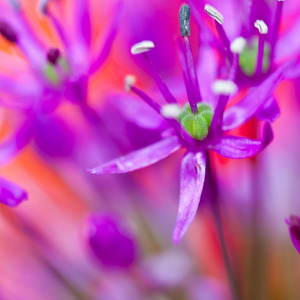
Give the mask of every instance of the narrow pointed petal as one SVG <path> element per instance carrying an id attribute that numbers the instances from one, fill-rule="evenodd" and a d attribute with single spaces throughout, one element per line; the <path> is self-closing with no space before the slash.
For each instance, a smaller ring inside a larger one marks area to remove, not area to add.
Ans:
<path id="1" fill-rule="evenodd" d="M 76 31 L 78 35 L 79 38 L 85 42 L 86 46 L 89 46 L 91 42 L 91 21 L 89 7 L 89 0 L 76 0 L 74 5 L 75 11 L 75 19 L 74 17 Z"/>
<path id="2" fill-rule="evenodd" d="M 90 170 L 88 171 L 94 174 L 110 174 L 125 173 L 140 169 L 153 164 L 165 158 L 182 147 L 178 140 L 177 136 L 173 136 L 158 142 L 147 147 L 133 152 L 127 155 L 104 164 Z"/>
<path id="3" fill-rule="evenodd" d="M 257 87 L 250 91 L 248 95 L 235 105 L 229 108 L 224 112 L 223 125 L 223 130 L 230 130 L 235 128 L 241 125 L 251 118 L 264 103 L 267 99 L 271 97 L 274 91 L 282 79 L 286 71 L 291 67 L 292 63 L 288 62 L 279 68 Z"/>
<path id="4" fill-rule="evenodd" d="M 115 15 L 114 13 L 112 24 L 111 24 L 106 37 L 104 40 L 104 44 L 102 45 L 101 49 L 94 59 L 91 66 L 90 71 L 92 73 L 96 72 L 102 65 L 107 58 L 109 54 L 113 44 L 117 31 L 118 26 L 120 22 L 122 9 L 123 5 L 123 1 L 119 1 L 116 6 L 115 11 Z"/>
<path id="5" fill-rule="evenodd" d="M 213 146 L 213 150 L 219 154 L 223 156 L 228 158 L 237 159 L 251 157 L 255 155 L 261 151 L 273 140 L 273 134 L 270 123 L 266 123 L 263 129 L 262 136 L 260 140 L 254 140 L 247 138 L 231 136 L 225 136 L 221 137 L 218 143 Z"/>
<path id="6" fill-rule="evenodd" d="M 255 116 L 260 120 L 266 122 L 274 122 L 280 115 L 280 110 L 277 102 L 275 98 L 273 96 L 268 99 L 265 102 L 257 111 Z"/>
<path id="7" fill-rule="evenodd" d="M 23 201 L 28 199 L 28 196 L 26 191 L 22 188 L 16 184 L 8 180 L 1 177 L 0 178 L 0 203 L 11 207 L 15 207 Z"/>
<path id="8" fill-rule="evenodd" d="M 200 199 L 202 193 L 205 176 L 206 162 L 206 157 L 205 153 L 201 152 L 195 154 L 190 152 L 185 155 L 182 161 L 181 170 L 180 197 L 179 207 L 178 211 L 178 215 L 175 227 L 173 234 L 173 241 L 176 245 L 179 243 L 195 216 L 197 211 Z"/>

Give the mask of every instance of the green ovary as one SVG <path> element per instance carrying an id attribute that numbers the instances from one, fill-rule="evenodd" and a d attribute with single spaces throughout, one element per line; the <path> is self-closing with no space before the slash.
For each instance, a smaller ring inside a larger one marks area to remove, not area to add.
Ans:
<path id="1" fill-rule="evenodd" d="M 46 78 L 53 84 L 58 84 L 59 80 L 58 74 L 57 73 L 54 67 L 53 67 L 49 62 L 46 66 L 44 71 L 45 73 Z"/>
<path id="2" fill-rule="evenodd" d="M 189 105 L 185 107 L 183 112 L 179 115 L 179 120 L 181 124 L 190 135 L 196 140 L 203 140 L 208 134 L 212 120 L 213 114 L 214 112 L 212 108 L 208 105 L 204 103 L 201 103 L 197 105 L 198 109 L 198 114 L 193 114 Z"/>
<path id="3" fill-rule="evenodd" d="M 247 45 L 242 52 L 239 57 L 239 65 L 244 74 L 248 76 L 253 76 L 255 72 L 256 68 L 257 57 L 258 51 L 258 43 L 257 39 L 250 44 L 252 45 Z M 266 42 L 264 45 L 264 52 L 262 68 L 264 73 L 268 71 L 270 64 L 270 47 Z"/>

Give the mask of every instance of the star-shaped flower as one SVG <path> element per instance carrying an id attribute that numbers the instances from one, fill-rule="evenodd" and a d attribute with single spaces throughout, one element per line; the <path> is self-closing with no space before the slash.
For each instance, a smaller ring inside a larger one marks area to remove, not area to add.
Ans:
<path id="1" fill-rule="evenodd" d="M 183 5 L 179 13 L 180 33 L 183 41 L 180 41 L 180 56 L 188 99 L 188 103 L 183 106 L 180 106 L 163 81 L 146 53 L 155 46 L 151 41 L 144 41 L 133 46 L 131 50 L 133 54 L 141 53 L 151 67 L 155 81 L 166 101 L 167 105 L 161 106 L 150 97 L 133 85 L 132 77 L 126 82 L 128 87 L 149 105 L 163 118 L 168 122 L 170 128 L 168 135 L 158 142 L 90 170 L 93 174 L 107 174 L 124 173 L 136 170 L 151 165 L 177 151 L 182 148 L 186 149 L 181 165 L 180 197 L 178 215 L 173 235 L 173 243 L 178 243 L 181 239 L 196 215 L 204 184 L 208 151 L 213 151 L 227 158 L 239 159 L 254 156 L 262 150 L 271 142 L 273 135 L 270 124 L 264 123 L 260 140 L 253 140 L 249 138 L 227 135 L 226 131 L 236 128 L 259 112 L 266 100 L 270 99 L 274 90 L 279 83 L 288 65 L 279 68 L 258 86 L 250 91 L 248 95 L 235 105 L 225 110 L 228 101 L 231 94 L 236 92 L 237 87 L 230 77 L 226 80 L 218 80 L 214 82 L 210 97 L 202 99 L 188 36 L 190 32 L 189 23 L 189 9 L 188 5 Z M 266 114 L 266 119 L 272 119 L 277 110 L 270 109 Z M 214 96 L 217 95 L 217 102 Z"/>

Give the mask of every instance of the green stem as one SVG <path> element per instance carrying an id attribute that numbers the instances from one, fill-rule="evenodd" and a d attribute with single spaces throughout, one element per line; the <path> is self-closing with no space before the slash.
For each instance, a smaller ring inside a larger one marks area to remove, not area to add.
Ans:
<path id="1" fill-rule="evenodd" d="M 210 186 L 212 210 L 216 225 L 218 237 L 223 258 L 227 277 L 233 300 L 237 300 L 241 299 L 239 296 L 239 287 L 232 267 L 228 250 L 225 237 L 222 221 L 221 209 L 220 208 L 219 196 L 218 187 L 214 176 L 212 172 L 210 159 L 208 154 L 207 156 L 207 175 L 208 183 Z"/>

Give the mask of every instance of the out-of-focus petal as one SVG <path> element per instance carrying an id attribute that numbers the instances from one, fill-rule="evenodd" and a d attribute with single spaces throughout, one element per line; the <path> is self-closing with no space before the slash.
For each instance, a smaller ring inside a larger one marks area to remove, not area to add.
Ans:
<path id="1" fill-rule="evenodd" d="M 84 41 L 87 47 L 90 45 L 91 41 L 91 21 L 89 7 L 89 0 L 76 0 L 74 4 L 75 14 L 74 22 L 75 30 L 80 40 Z"/>
<path id="2" fill-rule="evenodd" d="M 280 110 L 277 102 L 276 99 L 272 96 L 263 103 L 263 104 L 258 110 L 255 115 L 259 120 L 267 122 L 274 122 L 280 115 Z"/>
<path id="3" fill-rule="evenodd" d="M 3 142 L 1 143 L 0 141 L 0 164 L 1 164 L 5 163 L 16 155 L 28 144 L 33 136 L 34 130 L 34 120 L 30 117 L 26 122 L 21 125 L 15 133 Z"/>
<path id="4" fill-rule="evenodd" d="M 208 103 L 214 107 L 216 106 L 215 100 L 217 99 L 212 93 L 212 85 L 217 76 L 217 70 L 218 66 L 217 64 L 218 60 L 214 51 L 209 47 L 204 46 L 199 48 L 199 56 L 198 60 L 197 71 L 199 75 L 198 78 L 201 92 L 204 102 Z"/>
<path id="5" fill-rule="evenodd" d="M 173 241 L 175 244 L 179 243 L 195 216 L 197 211 L 203 187 L 205 177 L 206 161 L 206 155 L 202 152 L 195 153 L 188 152 L 185 156 L 182 161 L 181 169 L 180 192 L 180 200 L 179 204 L 178 215 L 175 227 L 173 234 Z"/>
<path id="6" fill-rule="evenodd" d="M 289 219 L 286 219 L 286 223 L 288 224 L 291 238 L 292 242 L 299 254 L 300 254 L 300 218 L 296 216 L 292 215 Z"/>
<path id="7" fill-rule="evenodd" d="M 276 42 L 275 50 L 274 54 L 274 58 L 277 62 L 283 59 L 290 58 L 295 55 L 299 53 L 300 49 L 300 41 L 298 37 L 300 28 L 300 18 L 295 18 L 296 22 L 292 23 L 288 28 L 286 31 L 281 34 Z"/>
<path id="8" fill-rule="evenodd" d="M 90 73 L 93 73 L 97 71 L 102 65 L 107 58 L 109 54 L 112 47 L 112 45 L 116 35 L 118 26 L 120 22 L 120 19 L 123 5 L 123 1 L 119 1 L 116 6 L 115 11 L 115 15 L 114 13 L 112 24 L 111 24 L 106 37 L 104 40 L 104 44 L 102 45 L 101 50 L 97 54 L 92 62 L 91 66 Z"/>
<path id="9" fill-rule="evenodd" d="M 247 138 L 231 136 L 222 136 L 217 144 L 213 145 L 213 150 L 219 154 L 225 157 L 235 159 L 245 158 L 254 156 L 262 150 L 273 140 L 273 134 L 270 123 L 266 123 L 263 129 L 262 136 L 260 140 L 254 140 Z"/>
<path id="10" fill-rule="evenodd" d="M 272 94 L 282 79 L 287 69 L 292 66 L 292 62 L 290 61 L 279 68 L 265 80 L 257 87 L 252 89 L 248 95 L 235 105 L 229 108 L 224 112 L 223 125 L 223 130 L 230 130 L 235 128 L 241 125 L 252 117 L 256 112 Z"/>
<path id="11" fill-rule="evenodd" d="M 123 116 L 127 121 L 135 123 L 138 126 L 147 129 L 156 129 L 161 127 L 163 123 L 165 123 L 164 119 L 150 108 L 140 101 L 138 101 L 132 97 L 128 96 L 118 96 L 111 99 L 111 104 L 115 106 L 115 109 L 118 109 Z"/>
<path id="12" fill-rule="evenodd" d="M 19 205 L 22 201 L 27 200 L 28 200 L 28 196 L 26 191 L 22 188 L 16 184 L 8 180 L 1 177 L 0 178 L 0 203 L 12 207 Z"/>
<path id="13" fill-rule="evenodd" d="M 97 259 L 103 264 L 107 266 L 114 267 L 129 267 L 134 261 L 136 257 L 137 253 L 136 246 L 133 239 L 129 235 L 112 216 L 99 214 L 92 214 L 89 218 L 86 224 L 86 233 L 88 241 L 90 248 Z"/>
<path id="14" fill-rule="evenodd" d="M 133 152 L 127 155 L 104 164 L 90 170 L 88 171 L 94 174 L 106 174 L 125 173 L 133 171 L 153 164 L 159 161 L 173 153 L 179 149 L 181 145 L 176 136 L 171 136 L 173 137 L 166 138 L 158 142 L 147 147 Z"/>
<path id="15" fill-rule="evenodd" d="M 48 156 L 53 157 L 63 157 L 69 155 L 73 149 L 75 136 L 71 129 L 67 125 L 62 119 L 56 116 L 49 117 L 44 117 L 36 126 L 35 138 L 35 142 L 40 151 Z"/>

